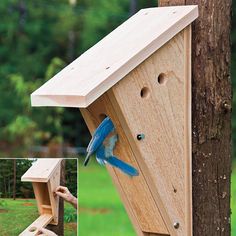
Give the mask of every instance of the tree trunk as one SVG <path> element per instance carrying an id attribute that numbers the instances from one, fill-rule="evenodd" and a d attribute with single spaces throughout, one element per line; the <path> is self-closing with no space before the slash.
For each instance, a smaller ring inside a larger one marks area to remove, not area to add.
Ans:
<path id="1" fill-rule="evenodd" d="M 64 236 L 64 200 L 61 198 L 60 197 L 59 204 L 59 210 L 58 225 L 48 225 L 47 228 L 55 233 L 59 236 Z M 65 186 L 66 183 L 65 178 L 65 160 L 62 160 L 61 165 L 61 175 L 60 184 L 61 186 Z"/>
<path id="2" fill-rule="evenodd" d="M 17 199 L 16 198 L 16 159 L 13 159 L 13 200 Z"/>
<path id="3" fill-rule="evenodd" d="M 231 109 L 232 95 L 230 73 L 230 41 L 231 19 L 231 0 L 218 1 L 214 0 L 159 0 L 159 6 L 176 5 L 183 5 L 198 4 L 199 8 L 199 17 L 193 25 L 192 74 L 192 145 L 193 151 L 192 155 L 193 171 L 193 236 L 230 235 L 230 186 L 231 164 Z"/>

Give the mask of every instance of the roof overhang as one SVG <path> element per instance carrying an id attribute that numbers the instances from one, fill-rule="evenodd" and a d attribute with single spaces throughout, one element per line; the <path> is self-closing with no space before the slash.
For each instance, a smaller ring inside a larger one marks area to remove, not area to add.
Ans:
<path id="1" fill-rule="evenodd" d="M 84 53 L 34 92 L 32 93 L 31 98 L 32 106 L 49 106 L 72 107 L 87 107 L 98 98 L 118 82 L 131 71 L 172 38 L 195 20 L 198 16 L 198 5 L 185 6 L 162 7 L 143 9 L 130 18 L 100 41 Z"/>

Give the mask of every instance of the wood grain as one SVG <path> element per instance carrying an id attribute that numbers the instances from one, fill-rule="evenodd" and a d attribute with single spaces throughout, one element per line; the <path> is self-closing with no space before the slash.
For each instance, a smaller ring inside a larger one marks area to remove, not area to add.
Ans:
<path id="1" fill-rule="evenodd" d="M 61 163 L 62 159 L 38 159 L 26 172 L 22 177 L 21 180 L 26 181 L 32 182 L 33 187 L 38 209 L 40 215 L 38 219 L 33 222 L 25 231 L 23 231 L 21 235 L 37 235 L 37 231 L 36 229 L 42 227 L 46 227 L 49 223 L 54 225 L 58 225 L 59 203 L 59 196 L 54 196 L 54 192 L 56 188 L 60 185 L 60 181 Z M 30 229 L 35 228 L 35 230 L 31 232 Z"/>
<path id="2" fill-rule="evenodd" d="M 43 228 L 53 219 L 52 215 L 48 214 L 44 214 L 42 215 L 37 219 L 21 233 L 19 236 L 35 236 L 39 234 L 39 229 Z"/>
<path id="3" fill-rule="evenodd" d="M 194 236 L 210 235 L 219 236 L 227 236 L 231 235 L 230 218 L 231 213 L 230 206 L 230 192 L 232 145 L 231 139 L 232 133 L 231 121 L 232 109 L 232 79 L 230 75 L 231 55 L 231 40 L 230 40 L 232 24 L 232 0 L 219 1 L 211 0 L 159 0 L 159 6 L 199 4 L 199 18 L 193 23 L 192 58 L 192 79 L 193 83 L 192 92 L 192 117 L 193 137 L 192 141 L 193 179 L 193 232 Z"/>
<path id="4" fill-rule="evenodd" d="M 47 183 L 33 182 L 32 183 L 36 200 L 38 208 L 39 214 L 44 214 L 46 209 L 47 213 L 48 213 L 47 209 L 44 207 L 42 206 L 49 206 L 51 207 L 50 199 L 49 194 Z M 52 214 L 52 210 L 51 213 L 49 214 Z"/>
<path id="5" fill-rule="evenodd" d="M 37 160 L 28 170 L 21 178 L 21 181 L 30 182 L 48 182 L 51 176 L 54 172 L 54 170 L 55 170 L 62 160 L 63 159 L 55 158 L 47 158 L 49 159 L 44 158 L 42 159 L 37 159 Z"/>
<path id="6" fill-rule="evenodd" d="M 58 223 L 59 205 L 59 196 L 55 196 L 54 193 L 56 189 L 60 184 L 60 177 L 61 169 L 61 165 L 59 164 L 54 171 L 53 175 L 52 175 L 47 184 L 51 206 L 52 210 L 53 220 L 50 224 L 52 224 L 57 225 Z"/>
<path id="7" fill-rule="evenodd" d="M 31 101 L 33 106 L 53 106 L 76 107 L 86 107 L 103 94 L 153 53 L 160 48 L 178 33 L 191 23 L 198 15 L 198 7 L 193 5 L 191 6 L 167 7 L 161 8 L 150 8 L 141 10 L 87 51 L 60 72 L 31 95 Z"/>
<path id="8" fill-rule="evenodd" d="M 190 27 L 176 36 L 168 43 L 140 65 L 109 91 L 109 96 L 116 110 L 124 131 L 130 142 L 137 161 L 143 172 L 152 193 L 171 235 L 190 236 L 192 231 L 191 192 L 191 88 L 191 67 L 189 63 L 191 57 L 190 42 Z M 158 76 L 163 73 L 165 74 L 166 81 L 161 84 L 158 83 Z M 142 141 L 138 141 L 135 136 L 140 133 L 144 133 L 146 138 Z M 180 226 L 176 231 L 173 226 L 174 222 L 179 222 Z M 144 87 L 148 93 L 142 97 L 141 92 Z M 132 101 L 127 103 L 127 98 Z"/>
<path id="9" fill-rule="evenodd" d="M 157 206 L 154 200 L 141 169 L 138 165 L 131 148 L 128 140 L 121 125 L 115 110 L 112 105 L 106 93 L 101 98 L 97 100 L 86 109 L 81 109 L 82 114 L 91 132 L 91 134 L 101 121 L 101 117 L 105 114 L 109 116 L 114 123 L 119 137 L 114 154 L 118 156 L 121 159 L 131 164 L 139 170 L 140 175 L 137 177 L 131 178 L 125 175 L 118 170 L 107 166 L 108 170 L 112 177 L 113 181 L 117 188 L 128 213 L 138 235 L 144 235 L 144 232 L 151 232 L 156 233 L 156 232 L 167 235 L 169 234 L 164 223 Z"/>

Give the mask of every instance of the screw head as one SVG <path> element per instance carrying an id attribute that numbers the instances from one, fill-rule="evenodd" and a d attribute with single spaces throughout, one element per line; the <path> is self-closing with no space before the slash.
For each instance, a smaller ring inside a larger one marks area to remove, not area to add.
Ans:
<path id="1" fill-rule="evenodd" d="M 137 136 L 137 140 L 143 140 L 145 137 L 145 135 L 143 134 L 138 134 Z"/>
<path id="2" fill-rule="evenodd" d="M 178 229 L 180 225 L 179 222 L 175 222 L 174 224 L 174 228 L 177 229 Z"/>

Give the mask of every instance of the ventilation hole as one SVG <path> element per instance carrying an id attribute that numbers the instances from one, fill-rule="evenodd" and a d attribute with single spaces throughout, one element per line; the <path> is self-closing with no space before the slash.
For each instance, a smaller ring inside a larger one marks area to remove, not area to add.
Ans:
<path id="1" fill-rule="evenodd" d="M 32 227 L 28 230 L 31 232 L 34 232 L 38 229 L 36 227 Z"/>
<path id="2" fill-rule="evenodd" d="M 99 115 L 99 120 L 102 121 L 107 117 L 107 115 L 103 113 Z"/>
<path id="3" fill-rule="evenodd" d="M 167 77 L 166 74 L 162 73 L 160 75 L 159 73 L 158 79 L 157 79 L 159 84 L 164 85 L 165 85 L 167 81 Z"/>
<path id="4" fill-rule="evenodd" d="M 142 98 L 146 98 L 149 97 L 150 93 L 150 92 L 149 88 L 145 87 L 141 89 L 140 95 Z"/>

